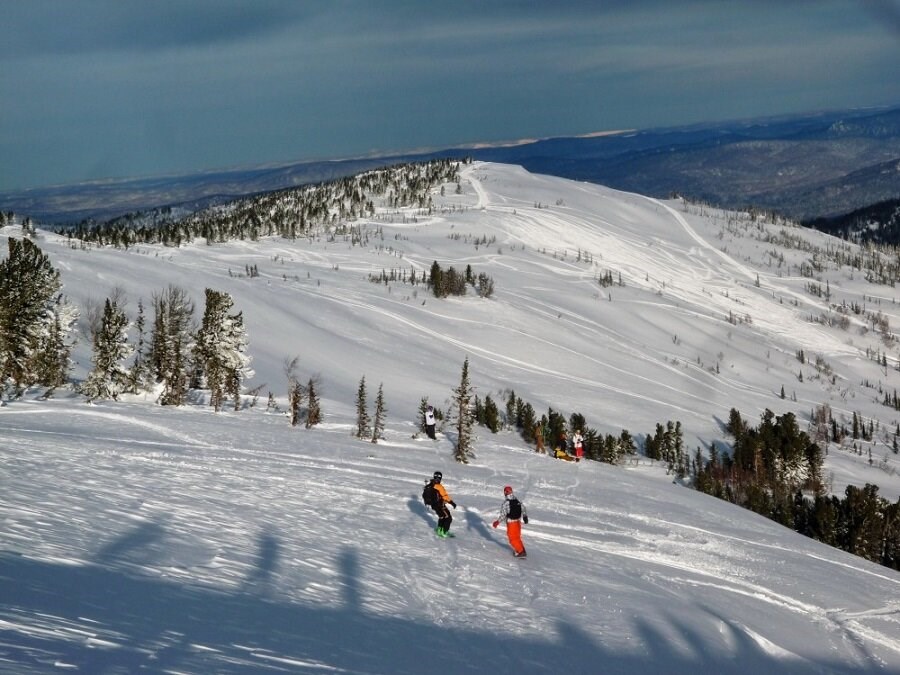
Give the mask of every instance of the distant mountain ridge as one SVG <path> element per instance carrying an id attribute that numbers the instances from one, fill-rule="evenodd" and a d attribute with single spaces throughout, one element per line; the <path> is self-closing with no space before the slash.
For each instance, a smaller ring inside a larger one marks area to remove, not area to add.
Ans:
<path id="1" fill-rule="evenodd" d="M 678 194 L 729 208 L 758 207 L 773 210 L 798 220 L 832 218 L 883 201 L 900 198 L 900 107 L 828 112 L 590 136 L 545 139 L 513 145 L 471 148 L 461 147 L 425 152 L 329 161 L 316 161 L 165 177 L 96 182 L 0 193 L 0 209 L 52 223 L 104 220 L 154 209 L 172 208 L 179 213 L 187 213 L 245 196 L 336 179 L 388 164 L 444 157 L 463 157 L 521 165 L 531 172 L 593 182 L 654 197 Z"/>

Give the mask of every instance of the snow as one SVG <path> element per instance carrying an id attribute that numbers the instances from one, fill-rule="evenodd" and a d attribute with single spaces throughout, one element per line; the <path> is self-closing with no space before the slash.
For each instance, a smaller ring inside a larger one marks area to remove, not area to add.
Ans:
<path id="1" fill-rule="evenodd" d="M 466 167 L 462 195 L 433 196 L 440 209 L 431 217 L 410 213 L 405 222 L 372 221 L 383 233 L 361 248 L 341 239 L 237 241 L 226 244 L 80 250 L 45 232 L 37 242 L 61 272 L 65 292 L 82 308 L 122 287 L 133 307 L 173 283 L 189 290 L 201 307 L 204 287 L 229 292 L 244 316 L 260 399 L 251 408 L 215 413 L 200 400 L 177 409 L 140 399 L 87 402 L 63 391 L 44 401 L 35 390 L 0 410 L 0 672 L 321 673 L 413 673 L 436 667 L 447 673 L 900 673 L 900 574 L 794 533 L 754 514 L 672 482 L 663 467 L 642 460 L 621 465 L 563 462 L 537 454 L 509 430 L 494 435 L 480 427 L 471 464 L 454 464 L 451 428 L 432 442 L 415 431 L 421 397 L 444 409 L 467 357 L 475 390 L 499 400 L 508 388 L 542 411 L 580 412 L 602 433 L 645 435 L 669 419 L 683 422 L 688 448 L 728 444 L 721 426 L 734 406 L 754 425 L 764 409 L 796 413 L 805 426 L 813 407 L 827 403 L 839 420 L 857 414 L 879 421 L 873 458 L 830 444 L 825 466 L 838 495 L 846 484 L 877 483 L 883 496 L 897 500 L 900 486 L 890 439 L 899 418 L 877 391 L 897 387 L 900 373 L 866 358 L 866 348 L 881 348 L 893 362 L 897 351 L 855 314 L 847 331 L 805 320 L 827 310 L 825 300 L 808 294 L 796 267 L 811 254 L 760 241 L 758 224 L 728 223 L 729 215 L 543 176 L 500 164 Z M 394 267 L 426 270 L 433 260 L 493 276 L 495 296 L 436 300 L 422 286 L 372 284 L 366 277 Z M 265 409 L 270 389 L 283 409 L 286 396 L 285 360 L 295 356 L 305 377 L 320 373 L 324 423 L 312 429 L 292 428 L 283 413 Z M 894 289 L 865 282 L 860 271 L 826 269 L 834 302 L 864 302 L 898 322 Z M 354 438 L 356 390 L 365 374 L 370 403 L 382 382 L 388 411 L 384 440 L 376 444 Z M 493 530 L 505 483 L 513 486 L 531 516 L 522 533 L 529 558 L 514 560 L 502 527 Z M 453 540 L 434 537 L 434 515 L 420 502 L 421 485 L 437 469 L 455 502 Z M 77 378 L 90 368 L 90 349 L 84 340 L 75 350 Z M 625 286 L 600 287 L 596 279 L 609 269 Z M 249 264 L 259 265 L 260 278 L 232 276 Z M 813 368 L 817 354 L 829 365 L 835 381 Z M 802 234 L 813 243 L 835 242 L 815 233 Z M 771 250 L 789 261 L 778 269 Z M 746 320 L 729 324 L 729 309 Z M 473 245 L 483 234 L 497 243 Z"/>

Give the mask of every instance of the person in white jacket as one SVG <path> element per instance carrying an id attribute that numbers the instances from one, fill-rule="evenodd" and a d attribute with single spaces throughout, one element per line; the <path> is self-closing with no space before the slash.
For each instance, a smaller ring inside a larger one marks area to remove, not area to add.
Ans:
<path id="1" fill-rule="evenodd" d="M 432 440 L 436 440 L 435 429 L 436 421 L 433 406 L 428 405 L 425 415 L 425 428 L 427 436 Z"/>

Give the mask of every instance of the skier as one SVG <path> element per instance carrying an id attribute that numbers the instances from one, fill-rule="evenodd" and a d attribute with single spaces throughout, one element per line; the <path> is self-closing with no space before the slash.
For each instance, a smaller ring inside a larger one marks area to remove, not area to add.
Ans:
<path id="1" fill-rule="evenodd" d="M 438 523 L 435 531 L 438 536 L 442 538 L 456 536 L 449 533 L 449 529 L 452 522 L 452 517 L 447 506 L 448 503 L 456 510 L 457 504 L 452 499 L 442 484 L 442 473 L 439 471 L 434 471 L 432 483 L 437 494 L 437 498 L 432 502 L 431 507 L 438 516 Z"/>
<path id="2" fill-rule="evenodd" d="M 584 451 L 583 444 L 584 438 L 580 430 L 576 430 L 575 434 L 573 437 L 573 441 L 575 453 L 575 461 L 578 462 L 582 459 L 584 455 Z"/>
<path id="3" fill-rule="evenodd" d="M 500 514 L 497 520 L 493 521 L 492 526 L 496 529 L 502 521 L 506 524 L 507 536 L 514 553 L 514 557 L 521 558 L 526 557 L 526 552 L 521 539 L 521 527 L 522 523 L 528 524 L 528 518 L 525 506 L 514 494 L 512 486 L 506 485 L 503 490 L 504 494 L 504 501 L 501 506 Z"/>
<path id="4" fill-rule="evenodd" d="M 435 431 L 435 426 L 436 422 L 435 417 L 434 410 L 432 405 L 428 405 L 425 415 L 425 427 L 427 436 L 432 440 L 436 440 Z"/>

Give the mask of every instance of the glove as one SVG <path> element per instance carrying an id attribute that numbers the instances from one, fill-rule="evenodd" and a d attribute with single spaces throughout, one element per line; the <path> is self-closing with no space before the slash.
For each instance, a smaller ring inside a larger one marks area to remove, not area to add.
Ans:
<path id="1" fill-rule="evenodd" d="M 451 499 L 450 503 L 455 510 L 457 507 L 457 505 L 454 500 L 453 502 Z"/>
<path id="2" fill-rule="evenodd" d="M 497 528 L 499 524 L 499 520 L 494 520 L 492 524 L 493 528 Z"/>
<path id="3" fill-rule="evenodd" d="M 527 516 L 523 516 L 523 522 L 524 524 L 528 524 L 528 516 L 526 515 Z"/>

